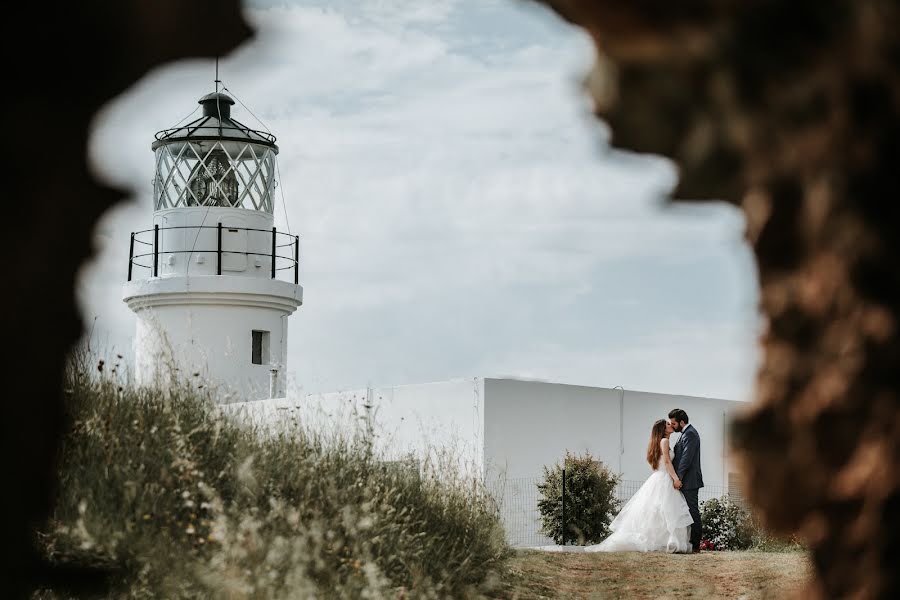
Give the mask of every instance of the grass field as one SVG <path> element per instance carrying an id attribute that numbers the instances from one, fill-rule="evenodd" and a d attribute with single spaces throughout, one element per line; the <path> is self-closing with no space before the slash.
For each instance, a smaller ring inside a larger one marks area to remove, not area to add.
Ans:
<path id="1" fill-rule="evenodd" d="M 442 454 L 412 467 L 377 453 L 371 435 L 361 428 L 322 431 L 289 419 L 281 427 L 268 429 L 224 416 L 209 397 L 189 383 L 157 388 L 130 388 L 83 359 L 68 371 L 65 389 L 70 422 L 61 448 L 55 512 L 37 536 L 48 560 L 57 564 L 96 566 L 110 571 L 110 592 L 102 597 L 118 600 L 233 599 L 251 600 L 425 598 L 479 598 L 496 591 L 505 574 L 509 553 L 499 515 L 479 486 L 442 461 Z M 63 600 L 71 597 L 64 588 L 48 586 L 35 593 L 34 600 Z"/>
<path id="2" fill-rule="evenodd" d="M 508 584 L 503 597 L 517 600 L 551 598 L 589 599 L 694 598 L 771 599 L 789 598 L 801 591 L 811 572 L 808 558 L 803 552 L 713 552 L 690 555 L 643 554 L 635 553 L 554 553 L 521 549 L 512 558 Z"/>

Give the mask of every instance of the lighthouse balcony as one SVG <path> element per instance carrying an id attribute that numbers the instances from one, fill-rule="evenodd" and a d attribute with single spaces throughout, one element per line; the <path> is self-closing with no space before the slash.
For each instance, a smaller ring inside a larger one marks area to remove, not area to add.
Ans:
<path id="1" fill-rule="evenodd" d="M 210 225 L 161 226 L 157 224 L 152 228 L 131 233 L 127 280 L 171 277 L 228 275 L 270 279 L 299 284 L 299 236 L 280 232 L 275 228 L 256 228 L 236 226 L 221 222 Z"/>

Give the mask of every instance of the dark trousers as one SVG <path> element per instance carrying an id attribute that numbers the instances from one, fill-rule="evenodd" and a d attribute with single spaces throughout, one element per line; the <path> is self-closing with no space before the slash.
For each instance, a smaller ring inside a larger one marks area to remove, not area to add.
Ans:
<path id="1" fill-rule="evenodd" d="M 699 550 L 701 540 L 702 532 L 701 518 L 699 509 L 698 496 L 699 489 L 686 490 L 681 489 L 693 520 L 691 527 L 690 537 L 690 541 L 695 552 Z"/>

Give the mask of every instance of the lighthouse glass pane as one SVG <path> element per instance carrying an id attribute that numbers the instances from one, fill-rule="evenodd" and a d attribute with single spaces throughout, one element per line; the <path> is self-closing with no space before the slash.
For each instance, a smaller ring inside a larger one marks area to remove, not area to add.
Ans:
<path id="1" fill-rule="evenodd" d="M 156 151 L 156 175 L 154 179 L 154 187 L 156 211 L 171 208 L 213 206 L 247 209 L 273 213 L 274 206 L 272 196 L 275 186 L 275 154 L 271 148 L 251 143 L 226 141 L 191 141 L 187 142 L 175 142 L 161 146 Z"/>

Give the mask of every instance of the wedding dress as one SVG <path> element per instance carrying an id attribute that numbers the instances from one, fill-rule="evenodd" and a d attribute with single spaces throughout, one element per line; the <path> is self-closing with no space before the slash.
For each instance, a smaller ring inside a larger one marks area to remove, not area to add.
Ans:
<path id="1" fill-rule="evenodd" d="M 657 467 L 640 488 L 622 508 L 610 525 L 611 535 L 599 544 L 585 547 L 585 552 L 610 552 L 629 551 L 652 552 L 691 552 L 691 545 L 689 541 L 689 529 L 693 521 L 682 493 L 673 487 L 673 482 L 665 468 L 662 456 Z"/>

